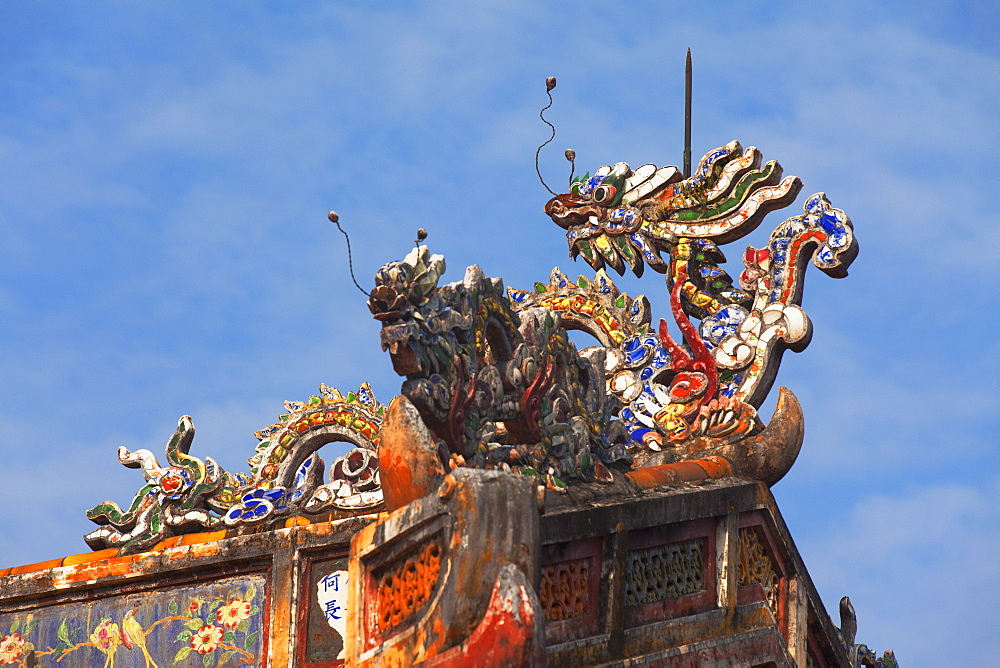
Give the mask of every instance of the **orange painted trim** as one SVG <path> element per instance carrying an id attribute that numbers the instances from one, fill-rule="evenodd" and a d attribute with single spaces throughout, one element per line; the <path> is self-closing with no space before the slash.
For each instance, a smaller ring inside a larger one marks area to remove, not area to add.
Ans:
<path id="1" fill-rule="evenodd" d="M 148 551 L 151 552 L 160 551 L 172 548 L 178 546 L 182 540 L 182 536 L 175 536 L 163 540 L 158 543 Z"/>
<path id="2" fill-rule="evenodd" d="M 112 560 L 119 556 L 119 548 L 109 548 L 99 551 L 70 555 L 60 558 L 14 567 L 0 569 L 0 577 L 11 575 L 16 575 L 54 568 L 76 566 L 104 560 Z M 220 541 L 226 538 L 228 531 L 224 529 L 216 532 L 203 532 L 192 534 L 186 534 L 165 539 L 157 544 L 146 552 L 160 551 L 180 546 L 195 545 Z M 302 518 L 291 518 L 300 520 L 297 525 L 310 523 Z"/>
<path id="3" fill-rule="evenodd" d="M 309 519 L 299 516 L 287 518 L 284 524 L 284 528 L 291 528 L 297 526 L 304 526 L 308 525 L 312 523 Z"/>
<path id="4" fill-rule="evenodd" d="M 183 546 L 214 542 L 225 539 L 227 535 L 227 529 L 214 532 L 204 532 L 182 535 L 178 545 Z"/>
<path id="5" fill-rule="evenodd" d="M 730 462 L 722 456 L 710 456 L 702 459 L 694 460 L 694 462 L 703 468 L 707 473 L 709 478 L 718 478 L 735 474 Z"/>
<path id="6" fill-rule="evenodd" d="M 10 575 L 15 575 L 55 568 L 62 566 L 63 558 L 59 558 L 57 559 L 49 560 L 11 568 L 9 574 Z"/>
<path id="7" fill-rule="evenodd" d="M 112 561 L 121 556 L 130 564 L 143 554 L 184 546 L 189 546 L 222 541 L 229 537 L 227 528 L 220 531 L 185 534 L 164 539 L 148 550 L 138 555 L 119 555 L 119 548 L 109 548 L 97 551 L 71 555 L 61 558 L 13 567 L 0 568 L 0 578 L 39 571 L 53 568 L 77 566 L 100 561 Z M 301 526 L 320 526 L 303 517 L 292 517 L 285 521 L 285 528 Z"/>
<path id="8" fill-rule="evenodd" d="M 624 474 L 631 479 L 640 489 L 648 489 L 683 482 L 690 482 L 726 476 L 733 473 L 731 464 L 722 457 L 713 456 L 703 459 L 679 462 L 657 466 L 641 467 L 628 471 Z"/>
<path id="9" fill-rule="evenodd" d="M 108 549 L 87 553 L 72 555 L 65 557 L 62 561 L 62 566 L 73 566 L 116 557 L 118 554 L 118 548 L 108 548 Z"/>
<path id="10" fill-rule="evenodd" d="M 678 475 L 674 471 L 667 469 L 665 470 L 660 467 L 641 467 L 626 472 L 626 476 L 632 480 L 639 488 L 645 489 L 652 488 L 672 483 L 681 482 Z"/>
<path id="11" fill-rule="evenodd" d="M 133 573 L 133 565 L 147 555 L 141 554 L 136 555 L 116 556 L 78 565 L 70 569 L 64 574 L 59 575 L 54 581 L 56 586 L 66 586 L 98 580 L 103 578 L 129 575 Z"/>

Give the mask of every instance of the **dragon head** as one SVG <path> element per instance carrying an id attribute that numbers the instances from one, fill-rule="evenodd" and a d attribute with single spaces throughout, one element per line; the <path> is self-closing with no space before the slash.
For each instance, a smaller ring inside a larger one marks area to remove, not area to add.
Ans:
<path id="1" fill-rule="evenodd" d="M 660 255 L 662 251 L 673 252 L 679 238 L 704 238 L 719 243 L 728 243 L 751 232 L 769 211 L 786 206 L 798 193 L 802 183 L 795 177 L 781 178 L 781 167 L 774 160 L 761 167 L 759 151 L 753 147 L 743 150 L 739 142 L 734 141 L 705 155 L 692 176 L 685 179 L 676 167 L 647 164 L 633 170 L 625 163 L 604 166 L 570 184 L 570 193 L 557 195 L 545 204 L 545 211 L 556 224 L 565 229 L 572 257 L 582 256 L 596 270 L 608 265 L 622 275 L 627 267 L 640 277 L 646 264 L 661 273 L 667 273 L 668 265 Z"/>
<path id="2" fill-rule="evenodd" d="M 417 306 L 427 301 L 436 290 L 438 280 L 445 270 L 445 261 L 442 255 L 430 255 L 426 246 L 416 246 L 402 261 L 392 262 L 382 267 L 376 275 L 376 285 L 370 295 L 368 307 L 375 318 L 385 323 L 391 323 L 408 318 Z"/>
<path id="3" fill-rule="evenodd" d="M 566 229 L 572 258 L 581 255 L 594 269 L 602 269 L 606 263 L 622 275 L 627 264 L 637 275 L 641 275 L 646 263 L 662 272 L 667 269 L 657 251 L 668 249 L 673 240 L 666 236 L 653 243 L 644 233 L 643 227 L 646 221 L 657 217 L 655 200 L 649 197 L 653 190 L 680 179 L 680 174 L 674 166 L 658 169 L 653 165 L 645 165 L 634 171 L 625 163 L 618 163 L 613 166 L 600 167 L 592 176 L 588 174 L 573 182 L 568 193 L 557 195 L 545 205 L 545 211 L 556 224 Z"/>

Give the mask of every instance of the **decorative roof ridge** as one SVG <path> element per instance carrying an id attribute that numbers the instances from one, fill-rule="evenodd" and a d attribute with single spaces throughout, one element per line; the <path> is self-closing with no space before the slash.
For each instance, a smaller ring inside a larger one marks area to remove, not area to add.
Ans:
<path id="1" fill-rule="evenodd" d="M 194 421 L 184 415 L 166 446 L 164 466 L 149 450 L 118 449 L 121 464 L 142 470 L 146 482 L 126 509 L 108 500 L 86 513 L 100 527 L 85 537 L 94 550 L 117 547 L 123 555 L 180 543 L 183 535 L 224 530 L 240 535 L 283 527 L 286 518 L 336 512 L 346 516 L 391 508 L 382 483 L 403 490 L 396 500 L 412 500 L 404 482 L 422 476 L 435 483 L 459 466 L 531 475 L 541 488 L 565 494 L 571 485 L 629 480 L 639 492 L 683 482 L 734 475 L 774 484 L 791 469 L 803 441 L 803 417 L 795 396 L 783 387 L 774 416 L 766 426 L 756 413 L 774 382 L 784 349 L 803 350 L 812 338 L 812 324 L 801 305 L 805 271 L 810 263 L 833 278 L 845 277 L 858 248 L 851 220 L 820 192 L 805 199 L 802 212 L 779 223 L 764 248 L 747 247 L 737 282 L 720 265 L 726 261 L 719 245 L 737 241 L 755 229 L 769 212 L 788 206 L 803 186 L 797 176 L 784 177 L 777 161 L 762 162 L 760 150 L 733 141 L 708 153 L 687 179 L 674 167 L 607 165 L 573 182 L 545 205 L 545 213 L 565 231 L 572 257 L 583 256 L 597 274 L 571 281 L 557 268 L 531 292 L 509 289 L 473 264 L 461 281 L 440 285 L 446 262 L 419 241 L 403 260 L 386 264 L 377 272 L 367 307 L 381 324 L 380 339 L 403 383 L 400 391 L 413 410 L 397 412 L 404 430 L 388 429 L 389 412 L 365 383 L 346 396 L 326 385 L 305 401 L 289 401 L 277 422 L 255 433 L 259 441 L 247 473 L 228 473 L 211 458 L 189 455 L 194 436 Z M 646 266 L 666 275 L 672 335 L 664 318 L 655 327 L 647 297 L 625 295 L 604 268 L 641 275 Z M 327 467 L 317 451 L 331 441 L 346 441 L 352 449 Z M 578 350 L 566 332 L 572 328 L 592 334 L 601 345 Z M 388 434 L 421 432 L 422 457 L 414 457 L 414 442 Z"/>
<path id="2" fill-rule="evenodd" d="M 148 549 L 138 553 L 129 552 L 126 548 L 108 548 L 96 551 L 68 555 L 64 557 L 0 569 L 0 578 L 8 576 L 23 575 L 56 568 L 77 566 L 99 561 L 112 561 L 119 558 L 126 558 L 131 562 L 142 556 L 177 548 L 199 545 L 252 535 L 232 528 L 220 529 L 222 530 L 182 534 L 163 539 Z M 284 519 L 280 528 L 289 529 L 305 526 L 314 526 L 326 524 L 334 526 L 369 516 L 375 518 L 376 514 L 369 514 L 323 520 L 319 520 L 297 515 Z"/>

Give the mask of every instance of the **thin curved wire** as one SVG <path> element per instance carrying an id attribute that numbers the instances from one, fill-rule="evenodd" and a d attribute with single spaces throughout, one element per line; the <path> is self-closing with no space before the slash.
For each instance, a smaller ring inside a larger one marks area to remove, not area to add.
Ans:
<path id="1" fill-rule="evenodd" d="M 551 128 L 551 134 L 550 138 L 540 145 L 536 151 L 535 162 L 536 172 L 541 183 L 554 197 L 556 194 L 545 182 L 541 174 L 539 166 L 539 161 L 540 151 L 556 137 L 556 130 L 554 125 L 544 118 L 544 111 L 548 110 L 553 104 L 553 99 L 551 94 L 551 90 L 547 90 L 549 101 L 548 105 L 541 109 L 539 113 L 539 118 Z"/>
<path id="2" fill-rule="evenodd" d="M 347 247 L 349 266 L 349 270 L 352 280 L 357 288 L 357 289 L 370 298 L 370 293 L 364 290 L 358 283 L 354 274 L 350 239 L 348 234 L 341 226 L 338 219 L 331 216 L 329 218 L 337 227 L 345 237 Z"/>

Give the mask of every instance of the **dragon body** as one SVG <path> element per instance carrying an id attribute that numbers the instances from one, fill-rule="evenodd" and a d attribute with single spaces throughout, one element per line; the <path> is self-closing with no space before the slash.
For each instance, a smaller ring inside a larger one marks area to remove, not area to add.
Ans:
<path id="1" fill-rule="evenodd" d="M 542 308 L 514 310 L 500 280 L 485 278 L 478 266 L 469 267 L 463 281 L 438 287 L 437 282 L 445 268 L 442 256 L 430 256 L 425 245 L 416 248 L 402 261 L 389 264 L 380 271 L 368 307 L 382 324 L 382 345 L 390 354 L 396 371 L 407 378 L 401 388 L 439 440 L 442 459 L 453 465 L 460 463 L 480 468 L 502 468 L 537 475 L 553 488 L 564 488 L 566 479 L 611 480 L 608 464 L 629 459 L 625 450 L 605 426 L 610 420 L 606 411 L 603 349 L 580 355 L 566 333 L 560 313 Z"/>
<path id="2" fill-rule="evenodd" d="M 191 417 L 183 416 L 165 448 L 167 466 L 162 466 L 153 452 L 119 447 L 118 458 L 124 466 L 141 469 L 146 481 L 126 510 L 109 500 L 87 511 L 87 517 L 101 526 L 84 537 L 93 550 L 114 547 L 136 553 L 178 534 L 222 528 L 240 530 L 298 514 L 313 514 L 330 511 L 351 513 L 376 508 L 382 504 L 377 458 L 380 429 L 385 410 L 366 383 L 346 396 L 323 384 L 318 395 L 305 402 L 285 402 L 286 411 L 277 422 L 255 433 L 259 440 L 249 473 L 230 473 L 209 456 L 202 460 L 189 454 L 195 432 Z M 324 463 L 316 451 L 329 442 L 344 442 L 354 447 L 333 462 L 328 481 L 324 481 Z"/>
<path id="3" fill-rule="evenodd" d="M 737 288 L 720 264 L 726 260 L 718 245 L 738 240 L 755 229 L 767 213 L 790 203 L 802 188 L 797 177 L 782 177 L 781 167 L 774 160 L 761 166 L 760 152 L 754 146 L 744 150 L 736 141 L 706 154 L 691 177 L 684 179 L 676 168 L 645 165 L 633 171 L 625 162 L 603 167 L 571 184 L 570 192 L 553 197 L 544 209 L 566 232 L 572 258 L 581 256 L 599 272 L 595 280 L 570 283 L 556 269 L 549 284 L 534 294 L 517 293 L 515 301 L 526 308 L 542 303 L 602 302 L 620 324 L 606 367 L 608 393 L 619 401 L 618 417 L 625 423 L 639 456 L 671 446 L 681 454 L 752 434 L 762 427 L 755 413 L 771 388 L 784 349 L 802 350 L 811 338 L 811 323 L 800 305 L 805 267 L 810 262 L 831 276 L 843 278 L 858 249 L 850 219 L 820 192 L 806 199 L 803 214 L 787 219 L 774 230 L 766 248 L 747 247 Z M 627 267 L 640 277 L 646 265 L 666 276 L 671 317 L 682 335 L 676 342 L 663 319 L 655 333 L 648 315 L 648 300 L 622 298 L 603 269 L 608 266 L 623 274 Z M 609 340 L 597 334 L 603 325 L 587 321 L 588 313 L 577 310 L 571 323 L 595 335 L 608 348 Z"/>

